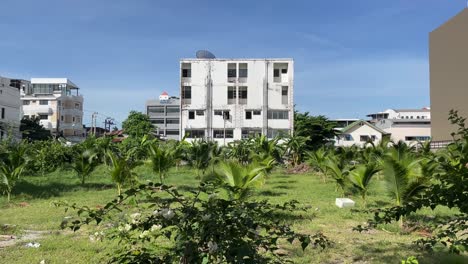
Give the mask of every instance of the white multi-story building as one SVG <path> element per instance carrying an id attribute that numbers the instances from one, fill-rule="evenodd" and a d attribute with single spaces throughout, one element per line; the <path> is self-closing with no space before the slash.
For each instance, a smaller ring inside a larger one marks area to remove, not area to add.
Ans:
<path id="1" fill-rule="evenodd" d="M 180 63 L 181 84 L 181 117 L 180 121 L 181 137 L 185 136 L 189 140 L 195 138 L 202 138 L 218 141 L 221 145 L 254 135 L 264 134 L 271 138 L 279 134 L 289 134 L 293 132 L 293 117 L 294 113 L 293 90 L 294 67 L 292 59 L 219 59 L 212 56 L 197 56 L 197 59 L 182 59 Z"/>
<path id="2" fill-rule="evenodd" d="M 19 130 L 20 124 L 20 110 L 21 106 L 20 95 L 20 90 L 25 87 L 29 87 L 29 82 L 23 80 L 0 77 L 0 139 L 10 136 L 14 138 L 21 138 Z"/>
<path id="3" fill-rule="evenodd" d="M 32 78 L 30 87 L 26 88 L 21 91 L 22 110 L 22 115 L 25 117 L 37 116 L 41 118 L 40 123 L 55 136 L 63 136 L 72 141 L 80 141 L 84 136 L 85 132 L 83 128 L 83 97 L 78 92 L 80 88 L 68 79 L 64 78 Z"/>

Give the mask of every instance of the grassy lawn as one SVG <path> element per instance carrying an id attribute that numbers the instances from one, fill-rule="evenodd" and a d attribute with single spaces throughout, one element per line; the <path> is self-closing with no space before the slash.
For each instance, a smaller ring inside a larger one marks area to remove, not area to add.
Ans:
<path id="1" fill-rule="evenodd" d="M 294 199 L 304 205 L 311 206 L 310 210 L 297 215 L 291 220 L 296 231 L 310 234 L 321 231 L 333 242 L 332 246 L 324 250 L 309 248 L 303 252 L 298 245 L 283 245 L 295 263 L 397 263 L 410 256 L 416 256 L 421 263 L 468 263 L 467 256 L 454 256 L 439 252 L 430 254 L 415 247 L 412 242 L 420 237 L 420 233 L 416 232 L 404 234 L 400 231 L 397 224 L 383 225 L 380 229 L 361 234 L 351 229 L 359 224 L 363 224 L 370 216 L 366 214 L 353 212 L 348 209 L 340 209 L 333 204 L 337 195 L 334 184 L 330 182 L 324 183 L 319 176 L 313 173 L 303 174 L 287 174 L 280 170 L 270 176 L 265 185 L 256 192 L 254 198 L 259 199 L 267 199 L 273 203 L 280 203 Z M 15 188 L 12 204 L 7 204 L 5 198 L 0 198 L 0 224 L 18 225 L 19 230 L 47 230 L 51 233 L 37 240 L 42 246 L 38 248 L 25 248 L 23 242 L 15 246 L 0 249 L 0 263 L 38 263 L 43 259 L 48 263 L 103 263 L 106 255 L 110 252 L 115 244 L 111 242 L 91 242 L 88 237 L 94 227 L 90 226 L 75 233 L 68 231 L 59 231 L 62 218 L 72 214 L 64 212 L 64 208 L 56 208 L 51 204 L 55 201 L 66 201 L 92 207 L 100 206 L 113 199 L 117 192 L 104 167 L 100 167 L 90 178 L 85 186 L 81 186 L 78 179 L 72 172 L 58 171 L 42 177 L 25 177 Z M 172 169 L 166 183 L 178 186 L 182 190 L 186 187 L 196 186 L 199 182 L 193 177 L 196 173 L 186 168 Z M 368 207 L 379 207 L 391 205 L 391 198 L 385 195 L 382 180 L 376 180 L 369 194 Z M 414 219 L 424 219 L 422 225 L 457 213 L 446 208 L 438 208 L 434 211 L 426 210 L 418 214 Z M 142 182 L 149 180 L 157 181 L 146 165 L 137 169 Z M 363 208 L 359 197 L 349 197 L 357 202 L 357 208 Z"/>

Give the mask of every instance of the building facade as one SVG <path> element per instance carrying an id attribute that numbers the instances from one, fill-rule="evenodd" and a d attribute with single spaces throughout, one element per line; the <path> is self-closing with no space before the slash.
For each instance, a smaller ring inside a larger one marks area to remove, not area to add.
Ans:
<path id="1" fill-rule="evenodd" d="M 29 82 L 24 80 L 6 78 L 4 77 L 0 77 L 0 139 L 2 139 L 10 136 L 17 139 L 21 138 L 19 129 L 20 125 L 21 110 L 20 91 L 22 88 L 29 87 Z"/>
<path id="2" fill-rule="evenodd" d="M 385 137 L 391 136 L 383 130 L 364 120 L 358 120 L 340 129 L 340 132 L 335 139 L 335 146 L 340 146 L 344 147 L 355 146 L 363 147 L 370 142 L 377 144 Z"/>
<path id="3" fill-rule="evenodd" d="M 411 145 L 421 141 L 426 141 L 431 140 L 431 112 L 430 108 L 424 108 L 420 109 L 387 109 L 386 111 L 366 115 L 371 118 L 370 122 L 390 135 L 392 140 L 396 142 L 401 141 Z"/>
<path id="4" fill-rule="evenodd" d="M 79 87 L 69 80 L 65 78 L 31 78 L 31 87 L 21 90 L 22 114 L 25 117 L 40 116 L 40 122 L 46 129 L 50 130 L 53 136 L 62 136 L 71 141 L 79 141 L 83 139 L 85 135 L 85 131 L 83 127 L 83 96 L 78 93 Z"/>
<path id="5" fill-rule="evenodd" d="M 451 125 L 448 120 L 450 110 L 457 110 L 461 116 L 468 117 L 468 105 L 467 103 L 468 93 L 468 13 L 468 7 L 429 34 L 430 81 L 430 94 L 432 117 L 432 121 L 431 134 L 434 141 L 452 140 L 451 133 L 457 129 Z"/>
<path id="6" fill-rule="evenodd" d="M 293 106 L 294 68 L 293 59 L 218 59 L 212 58 L 182 59 L 180 63 L 181 109 L 181 117 L 180 121 L 181 138 L 185 135 L 188 140 L 196 138 L 203 138 L 216 141 L 221 144 L 226 144 L 230 142 L 251 136 L 262 134 L 272 138 L 278 135 L 292 133 L 294 125 L 293 120 L 294 111 Z"/>
<path id="7" fill-rule="evenodd" d="M 161 138 L 178 140 L 180 136 L 180 98 L 173 96 L 169 96 L 165 91 L 160 95 L 159 100 L 148 100 L 146 103 L 146 112 L 149 117 L 151 122 L 155 127 L 157 134 L 159 134 Z"/>

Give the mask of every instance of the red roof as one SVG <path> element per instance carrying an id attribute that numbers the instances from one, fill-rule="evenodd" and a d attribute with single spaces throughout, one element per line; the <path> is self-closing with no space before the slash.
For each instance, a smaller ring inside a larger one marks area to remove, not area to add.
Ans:
<path id="1" fill-rule="evenodd" d="M 168 93 L 164 91 L 161 95 L 168 95 Z"/>

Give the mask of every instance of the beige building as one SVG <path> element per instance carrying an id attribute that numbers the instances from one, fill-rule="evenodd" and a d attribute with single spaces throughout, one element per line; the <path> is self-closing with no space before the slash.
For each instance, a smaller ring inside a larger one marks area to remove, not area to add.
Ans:
<path id="1" fill-rule="evenodd" d="M 432 138 L 436 141 L 449 140 L 452 138 L 450 134 L 455 130 L 448 121 L 449 111 L 452 109 L 457 110 L 461 116 L 468 118 L 468 8 L 465 8 L 463 11 L 430 33 L 429 43 L 430 49 L 430 90 L 431 104 L 432 126 Z"/>
<path id="2" fill-rule="evenodd" d="M 41 118 L 40 123 L 55 136 L 63 136 L 71 141 L 79 141 L 84 138 L 85 132 L 83 125 L 83 97 L 78 93 L 79 89 L 77 85 L 65 78 L 32 78 L 30 87 L 21 91 L 22 111 L 22 115 L 25 117 L 37 116 Z"/>

